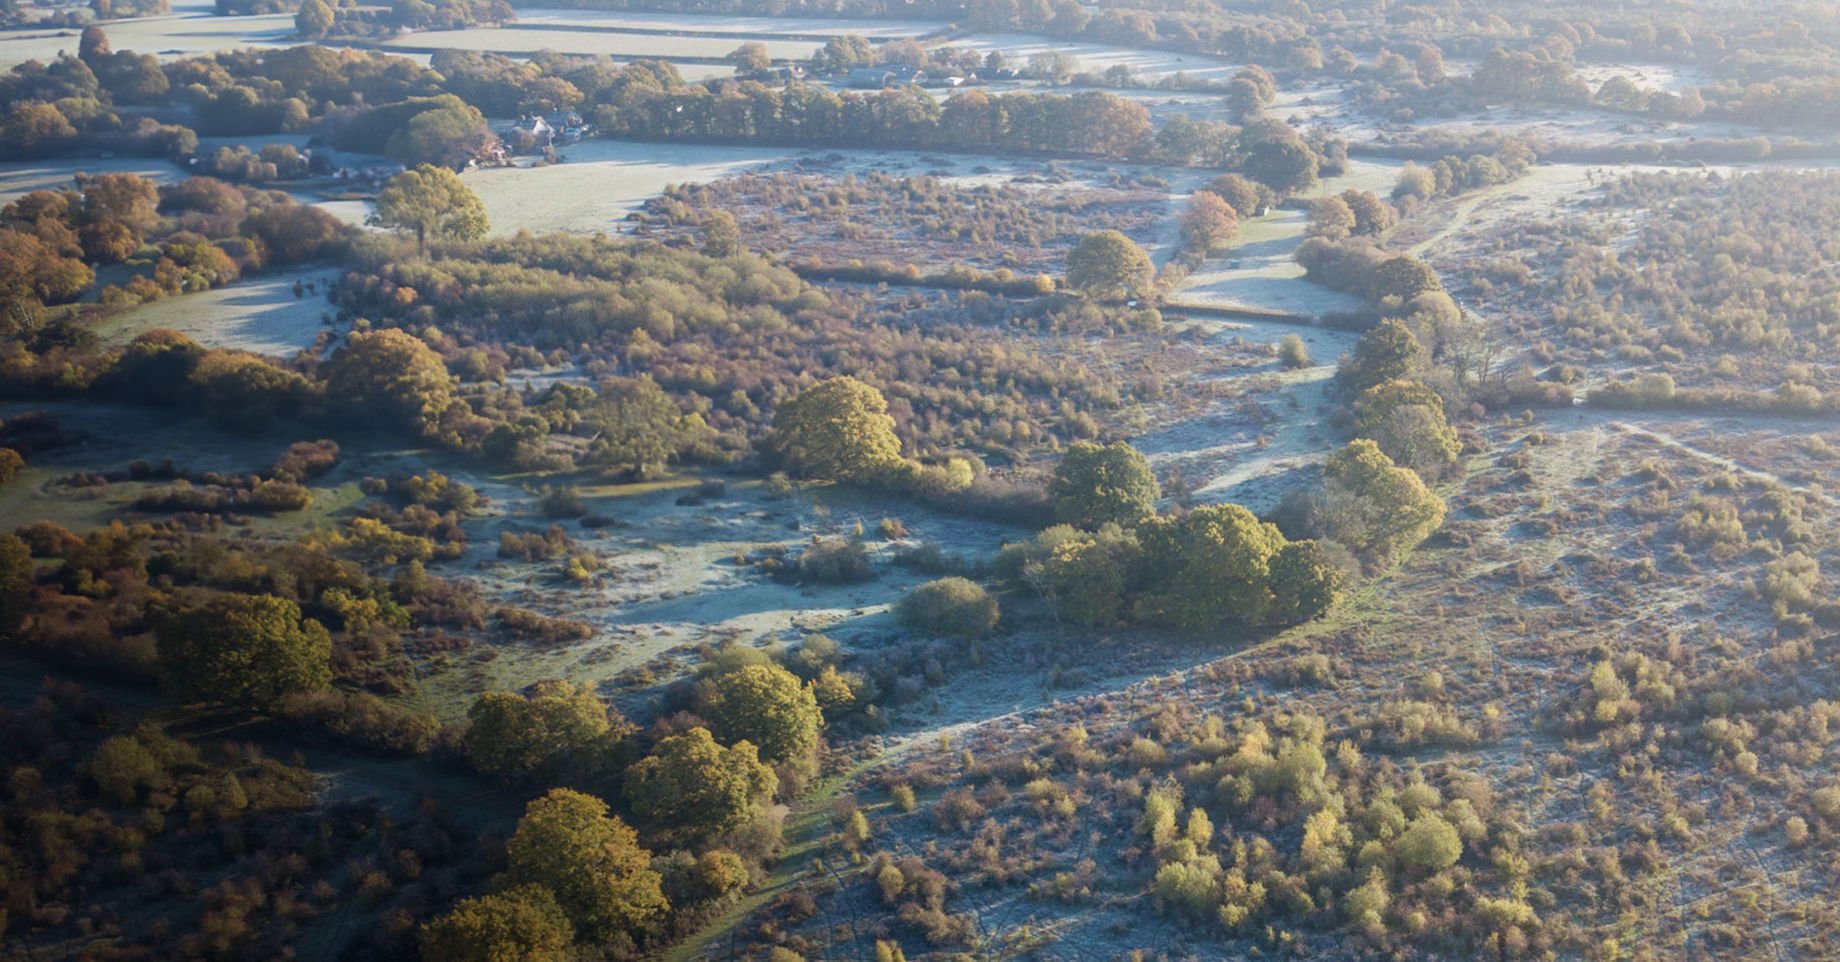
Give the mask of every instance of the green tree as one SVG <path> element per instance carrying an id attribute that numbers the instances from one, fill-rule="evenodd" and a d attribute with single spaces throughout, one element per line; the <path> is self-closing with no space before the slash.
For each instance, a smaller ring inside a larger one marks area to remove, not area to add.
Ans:
<path id="1" fill-rule="evenodd" d="M 747 42 L 738 47 L 723 59 L 734 65 L 736 74 L 741 77 L 753 77 L 766 73 L 771 67 L 771 59 L 767 46 L 758 42 Z"/>
<path id="2" fill-rule="evenodd" d="M 626 727 L 623 721 L 616 728 L 610 708 L 585 684 L 578 687 L 565 681 L 540 684 L 529 697 L 508 691 L 484 692 L 467 711 L 469 726 L 462 741 L 469 761 L 479 772 L 500 777 L 521 778 L 546 773 L 560 774 L 579 764 L 591 766 L 610 751 Z"/>
<path id="3" fill-rule="evenodd" d="M 1286 370 L 1297 370 L 1310 367 L 1314 364 L 1307 346 L 1301 337 L 1295 334 L 1286 334 L 1280 340 L 1278 348 L 1279 361 Z"/>
<path id="4" fill-rule="evenodd" d="M 1447 510 L 1443 500 L 1427 488 L 1416 472 L 1395 465 L 1372 440 L 1356 439 L 1329 457 L 1323 471 L 1324 486 L 1318 526 L 1335 540 L 1372 559 L 1387 559 L 1423 540 L 1440 526 Z"/>
<path id="5" fill-rule="evenodd" d="M 419 434 L 431 434 L 449 406 L 460 402 L 454 395 L 456 383 L 439 356 L 423 342 L 404 331 L 392 328 L 351 334 L 347 342 L 325 365 L 324 376 L 327 396 L 333 404 L 376 423 Z"/>
<path id="6" fill-rule="evenodd" d="M 822 716 L 814 695 L 791 673 L 775 665 L 748 665 L 717 677 L 706 689 L 702 714 L 709 719 L 716 735 L 730 745 L 744 740 L 755 744 L 761 757 L 769 761 L 802 764 L 812 759 L 819 744 Z"/>
<path id="7" fill-rule="evenodd" d="M 165 767 L 143 742 L 132 736 L 116 736 L 103 741 L 97 748 L 87 767 L 89 776 L 104 793 L 120 804 L 129 805 L 136 801 L 142 788 L 164 783 L 167 778 Z"/>
<path id="8" fill-rule="evenodd" d="M 451 169 L 422 164 L 392 178 L 379 193 L 369 223 L 413 233 L 424 250 L 429 235 L 462 240 L 475 240 L 487 234 L 489 224 L 484 206 Z"/>
<path id="9" fill-rule="evenodd" d="M 431 169 L 444 171 L 454 179 L 440 187 L 443 202 L 462 208 L 473 195 L 451 171 L 487 152 L 497 141 L 480 110 L 454 97 L 437 98 L 441 105 L 415 114 L 405 127 L 391 134 L 385 149 L 386 155 L 406 164 L 432 165 Z M 444 231 L 447 235 L 467 239 L 483 236 L 486 230 L 486 214 L 475 198 L 471 205 L 477 210 L 462 214 L 459 210 L 445 211 L 452 225 Z M 379 194 L 378 211 L 382 212 L 384 197 Z M 477 230 L 472 229 L 476 213 Z"/>
<path id="10" fill-rule="evenodd" d="M 1400 255 L 1382 262 L 1375 269 L 1369 285 L 1368 298 L 1375 303 L 1392 303 L 1394 298 L 1402 305 L 1423 293 L 1442 290 L 1441 284 L 1434 270 L 1426 263 L 1408 255 Z"/>
<path id="11" fill-rule="evenodd" d="M 662 891 L 660 876 L 650 868 L 651 853 L 639 846 L 636 833 L 620 819 L 609 816 L 606 803 L 595 797 L 559 787 L 530 802 L 506 846 L 507 866 L 505 877 L 511 886 L 535 885 L 547 889 L 575 925 L 596 940 L 605 941 L 624 933 L 635 935 L 670 910 Z"/>
<path id="12" fill-rule="evenodd" d="M 717 744 L 708 730 L 697 726 L 686 733 L 661 739 L 654 753 L 630 768 L 623 788 L 635 813 L 685 836 L 688 841 L 700 841 L 743 828 L 762 812 L 779 786 L 771 767 L 761 762 L 756 747 L 744 739 L 727 748 Z"/>
<path id="13" fill-rule="evenodd" d="M 523 885 L 498 893 L 460 900 L 449 913 L 423 925 L 420 931 L 420 955 L 423 962 L 568 962 L 575 936 L 569 919 L 550 890 L 538 885 Z"/>
<path id="14" fill-rule="evenodd" d="M 1403 321 L 1388 318 L 1364 333 L 1352 353 L 1343 360 L 1338 368 L 1337 379 L 1342 390 L 1349 396 L 1358 397 L 1374 386 L 1397 380 L 1410 380 L 1424 367 L 1428 358 L 1425 350 Z"/>
<path id="15" fill-rule="evenodd" d="M 714 433 L 699 414 L 686 412 L 650 376 L 634 378 L 612 378 L 599 383 L 593 400 L 581 409 L 578 433 L 591 435 L 585 462 L 629 467 L 642 478 L 691 450 L 714 439 Z"/>
<path id="16" fill-rule="evenodd" d="M 1242 166 L 1244 173 L 1253 180 L 1265 185 L 1281 195 L 1293 194 L 1310 189 L 1317 181 L 1320 158 L 1307 144 L 1293 134 L 1291 136 L 1260 140 L 1249 148 Z"/>
<path id="17" fill-rule="evenodd" d="M 1446 820 L 1434 812 L 1427 812 L 1414 819 L 1395 842 L 1395 853 L 1402 865 L 1421 875 L 1429 875 L 1454 865 L 1460 858 L 1463 850 L 1461 839 L 1456 829 Z"/>
<path id="18" fill-rule="evenodd" d="M 998 602 L 981 586 L 965 578 L 954 576 L 940 579 L 917 586 L 906 594 L 896 608 L 901 620 L 912 628 L 930 635 L 971 639 L 985 637 L 996 625 L 1000 616 Z"/>
<path id="19" fill-rule="evenodd" d="M 1154 514 L 1161 490 L 1148 461 L 1140 451 L 1122 441 L 1103 446 L 1082 440 L 1070 446 L 1050 481 L 1048 490 L 1058 518 L 1063 522 L 1090 529 L 1109 523 L 1135 524 Z"/>
<path id="20" fill-rule="evenodd" d="M 1270 620 L 1283 624 L 1297 624 L 1323 616 L 1340 601 L 1343 578 L 1341 570 L 1331 563 L 1318 542 L 1310 539 L 1285 543 L 1270 561 L 1270 582 L 1273 599 Z"/>
<path id="21" fill-rule="evenodd" d="M 1095 299 L 1108 300 L 1143 297 L 1150 293 L 1155 271 L 1148 254 L 1125 234 L 1114 230 L 1086 234 L 1068 255 L 1066 279 L 1069 286 Z"/>
<path id="22" fill-rule="evenodd" d="M 1462 447 L 1445 417 L 1443 401 L 1432 389 L 1420 383 L 1406 380 L 1392 380 L 1370 387 L 1355 402 L 1355 434 L 1374 441 L 1385 454 L 1397 464 L 1411 469 L 1426 478 L 1440 478 L 1456 465 Z"/>
<path id="23" fill-rule="evenodd" d="M 1183 628 L 1194 629 L 1211 628 L 1229 621 L 1256 624 L 1265 619 L 1272 604 L 1270 563 L 1285 541 L 1275 526 L 1261 521 L 1243 506 L 1230 504 L 1200 507 L 1179 520 L 1152 525 L 1143 533 L 1147 559 L 1153 570 L 1169 572 L 1166 589 L 1158 603 L 1162 613 Z"/>
<path id="24" fill-rule="evenodd" d="M 297 9 L 295 20 L 297 31 L 303 38 L 323 38 L 333 26 L 335 19 L 334 11 L 322 0 L 302 0 Z"/>
<path id="25" fill-rule="evenodd" d="M 1078 624 L 1104 626 L 1117 623 L 1126 612 L 1132 572 L 1142 556 L 1142 548 L 1134 531 L 1108 523 L 1092 534 L 1060 539 L 1050 548 L 1046 557 L 1025 568 L 1025 577 L 1037 586 L 1053 605 L 1060 616 Z"/>
<path id="26" fill-rule="evenodd" d="M 773 421 L 773 442 L 785 461 L 807 476 L 847 481 L 874 480 L 901 464 L 900 443 L 881 391 L 850 376 L 831 378 L 780 404 Z"/>
<path id="27" fill-rule="evenodd" d="M 271 596 L 238 594 L 219 597 L 205 603 L 155 613 L 154 620 L 157 656 L 164 685 L 176 696 L 184 699 L 263 708 L 292 692 L 326 689 L 331 683 L 331 638 L 318 621 L 303 617 L 295 602 Z"/>

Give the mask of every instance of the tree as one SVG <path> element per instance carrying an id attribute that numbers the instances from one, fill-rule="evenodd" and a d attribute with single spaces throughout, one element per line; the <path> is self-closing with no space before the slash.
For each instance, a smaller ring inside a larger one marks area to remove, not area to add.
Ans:
<path id="1" fill-rule="evenodd" d="M 1181 228 L 1186 246 L 1204 254 L 1225 246 L 1237 238 L 1239 231 L 1238 214 L 1220 195 L 1205 190 L 1194 193 L 1181 220 Z"/>
<path id="2" fill-rule="evenodd" d="M 1283 624 L 1296 624 L 1315 619 L 1325 614 L 1340 601 L 1343 578 L 1341 570 L 1331 563 L 1319 543 L 1311 539 L 1285 543 L 1270 561 L 1270 574 L 1273 603 L 1270 615 L 1272 621 Z"/>
<path id="3" fill-rule="evenodd" d="M 1391 381 L 1411 378 L 1425 365 L 1427 358 L 1424 348 L 1402 321 L 1388 318 L 1364 333 L 1353 352 L 1342 360 L 1337 372 L 1337 379 L 1342 390 L 1351 396 L 1358 397 L 1370 388 Z"/>
<path id="4" fill-rule="evenodd" d="M 694 727 L 685 733 L 661 739 L 654 753 L 630 768 L 623 788 L 636 813 L 683 835 L 688 840 L 698 842 L 745 827 L 762 812 L 778 788 L 778 780 L 770 767 L 760 761 L 756 746 L 743 739 L 724 749 L 704 727 Z"/>
<path id="5" fill-rule="evenodd" d="M 111 56 L 112 48 L 108 37 L 101 27 L 91 24 L 83 30 L 80 37 L 77 57 L 94 71 L 99 64 Z"/>
<path id="6" fill-rule="evenodd" d="M 1275 526 L 1261 521 L 1243 506 L 1230 504 L 1200 507 L 1178 521 L 1159 522 L 1144 532 L 1146 555 L 1152 570 L 1171 572 L 1159 605 L 1163 613 L 1182 628 L 1195 629 L 1214 627 L 1228 621 L 1255 624 L 1264 620 L 1272 604 L 1270 562 L 1285 541 Z"/>
<path id="7" fill-rule="evenodd" d="M 1061 617 L 1078 624 L 1100 626 L 1116 624 L 1126 612 L 1132 571 L 1142 557 L 1142 548 L 1135 532 L 1109 523 L 1090 535 L 1081 533 L 1073 537 L 1057 539 L 1044 559 L 1024 568 L 1024 576 L 1041 590 Z"/>
<path id="8" fill-rule="evenodd" d="M 1357 221 L 1354 213 L 1341 197 L 1325 197 L 1311 203 L 1307 221 L 1306 232 L 1311 237 L 1320 237 L 1333 241 L 1345 239 L 1354 231 Z"/>
<path id="9" fill-rule="evenodd" d="M 748 665 L 717 677 L 706 690 L 702 712 L 711 722 L 715 734 L 730 745 L 746 740 L 757 746 L 760 756 L 771 762 L 808 763 L 819 745 L 822 717 L 814 695 L 793 674 L 775 665 Z"/>
<path id="10" fill-rule="evenodd" d="M 439 356 L 423 342 L 404 331 L 391 328 L 351 334 L 346 344 L 326 363 L 324 375 L 327 394 L 334 404 L 363 415 L 369 420 L 420 434 L 430 434 L 449 405 L 460 402 L 454 396 L 456 383 Z"/>
<path id="11" fill-rule="evenodd" d="M 0 532 L 0 642 L 13 641 L 24 622 L 28 600 L 36 579 L 36 569 L 28 546 L 16 535 Z"/>
<path id="12" fill-rule="evenodd" d="M 771 58 L 767 47 L 759 42 L 747 42 L 738 47 L 723 59 L 734 65 L 736 74 L 741 77 L 758 77 L 771 69 Z"/>
<path id="13" fill-rule="evenodd" d="M 712 439 L 714 435 L 699 413 L 688 413 L 649 376 L 634 378 L 610 378 L 600 383 L 593 398 L 580 412 L 579 430 L 593 436 L 583 462 L 629 467 L 640 478 L 678 458 L 682 453 Z"/>
<path id="14" fill-rule="evenodd" d="M 981 586 L 963 577 L 947 577 L 917 586 L 906 594 L 898 605 L 898 612 L 903 622 L 916 629 L 931 635 L 971 639 L 987 636 L 998 622 L 1000 613 L 997 601 Z"/>
<path id="15" fill-rule="evenodd" d="M 1255 217 L 1259 210 L 1268 204 L 1268 189 L 1239 174 L 1228 173 L 1219 176 L 1210 181 L 1205 189 L 1218 195 L 1232 207 L 1241 219 Z"/>
<path id="16" fill-rule="evenodd" d="M 732 257 L 741 252 L 740 234 L 738 226 L 733 216 L 726 211 L 716 210 L 707 213 L 702 217 L 700 225 L 704 235 L 703 254 L 713 257 Z"/>
<path id="17" fill-rule="evenodd" d="M 1443 500 L 1427 488 L 1415 471 L 1395 465 L 1372 440 L 1356 439 L 1329 457 L 1323 471 L 1324 487 L 1319 525 L 1331 538 L 1372 559 L 1387 559 L 1423 540 L 1441 524 L 1447 510 Z"/>
<path id="18" fill-rule="evenodd" d="M 572 956 L 573 926 L 553 894 L 540 885 L 522 885 L 497 893 L 459 901 L 449 913 L 423 925 L 420 931 L 420 955 L 423 962 L 567 962 Z"/>
<path id="19" fill-rule="evenodd" d="M 483 237 L 490 228 L 484 206 L 452 170 L 423 164 L 393 177 L 378 194 L 370 222 L 376 225 L 414 232 L 420 247 L 425 248 L 429 234 L 460 240 L 473 240 Z"/>
<path id="20" fill-rule="evenodd" d="M 539 685 L 529 697 L 507 691 L 486 692 L 477 698 L 467 713 L 469 725 L 462 742 L 468 759 L 479 772 L 500 777 L 523 778 L 546 772 L 561 773 L 570 770 L 573 764 L 592 763 L 609 752 L 626 727 L 615 730 L 611 710 L 594 692 L 590 685 L 574 686 L 565 680 Z"/>
<path id="21" fill-rule="evenodd" d="M 599 942 L 637 932 L 663 916 L 670 908 L 661 888 L 661 877 L 650 868 L 651 853 L 639 846 L 636 833 L 620 819 L 608 816 L 608 804 L 595 797 L 558 787 L 530 802 L 506 846 L 507 866 L 505 877 L 512 887 L 532 885 L 547 889 L 574 924 Z"/>
<path id="22" fill-rule="evenodd" d="M 1392 380 L 1369 388 L 1355 402 L 1356 436 L 1370 439 L 1397 464 L 1407 467 L 1427 478 L 1440 478 L 1456 464 L 1462 446 L 1445 417 L 1443 401 L 1432 389 L 1415 381 Z"/>
<path id="23" fill-rule="evenodd" d="M 1316 183 L 1320 159 L 1313 150 L 1293 133 L 1287 137 L 1259 140 L 1248 149 L 1242 168 L 1247 176 L 1282 195 L 1294 194 L 1308 189 Z"/>
<path id="24" fill-rule="evenodd" d="M 1392 195 L 1395 200 L 1411 197 L 1426 201 L 1438 194 L 1436 176 L 1431 170 L 1408 161 L 1398 176 Z"/>
<path id="25" fill-rule="evenodd" d="M 1126 235 L 1114 230 L 1086 234 L 1067 256 L 1066 282 L 1073 288 L 1095 299 L 1110 300 L 1125 298 L 1141 298 L 1150 292 L 1154 274 L 1154 267 L 1147 253 Z"/>
<path id="26" fill-rule="evenodd" d="M 1423 293 L 1444 290 L 1435 272 L 1428 264 L 1408 255 L 1402 255 L 1385 260 L 1375 269 L 1368 293 L 1369 300 L 1375 303 L 1390 303 L 1390 299 L 1395 298 L 1402 304 Z"/>
<path id="27" fill-rule="evenodd" d="M 1295 334 L 1286 334 L 1279 341 L 1278 354 L 1281 365 L 1288 370 L 1297 370 L 1311 367 L 1314 363 L 1309 353 L 1308 347 L 1300 336 Z"/>
<path id="28" fill-rule="evenodd" d="M 1455 827 L 1435 812 L 1426 812 L 1413 820 L 1401 834 L 1395 844 L 1395 853 L 1402 865 L 1421 875 L 1430 875 L 1454 865 L 1462 855 L 1462 841 Z"/>
<path id="29" fill-rule="evenodd" d="M 334 11 L 322 0 L 302 0 L 297 10 L 295 21 L 297 32 L 304 38 L 323 38 L 331 29 L 335 21 Z"/>
<path id="30" fill-rule="evenodd" d="M 221 596 L 206 603 L 157 613 L 153 619 L 159 668 L 165 686 L 176 696 L 189 700 L 264 708 L 288 693 L 329 688 L 331 680 L 331 639 L 325 628 L 314 619 L 304 618 L 295 602 L 271 596 L 238 594 Z"/>
<path id="31" fill-rule="evenodd" d="M 1348 207 L 1355 220 L 1351 229 L 1352 234 L 1365 236 L 1379 234 L 1393 227 L 1398 220 L 1394 209 L 1372 192 L 1349 189 L 1338 196 Z"/>
<path id="32" fill-rule="evenodd" d="M 900 441 L 894 432 L 894 419 L 886 414 L 887 404 L 880 391 L 848 375 L 827 380 L 780 404 L 773 420 L 773 442 L 783 459 L 806 476 L 846 481 L 874 480 L 901 464 Z"/>
<path id="33" fill-rule="evenodd" d="M 1060 521 L 1091 530 L 1107 523 L 1133 525 L 1154 514 L 1162 492 L 1148 461 L 1141 452 L 1122 440 L 1103 446 L 1082 440 L 1070 446 L 1049 483 L 1048 491 Z"/>
<path id="34" fill-rule="evenodd" d="M 387 155 L 406 164 L 425 164 L 442 171 L 452 178 L 451 184 L 444 186 L 444 202 L 460 208 L 473 196 L 452 171 L 489 151 L 498 141 L 478 109 L 451 96 L 437 98 L 438 106 L 415 113 L 406 125 L 391 135 L 384 150 Z M 486 233 L 486 215 L 475 199 L 478 233 L 471 233 L 471 214 L 464 215 L 468 220 L 455 222 L 457 226 L 446 234 L 471 240 Z M 447 212 L 451 218 L 463 217 L 459 210 Z M 383 211 L 383 197 L 380 193 L 377 210 Z"/>

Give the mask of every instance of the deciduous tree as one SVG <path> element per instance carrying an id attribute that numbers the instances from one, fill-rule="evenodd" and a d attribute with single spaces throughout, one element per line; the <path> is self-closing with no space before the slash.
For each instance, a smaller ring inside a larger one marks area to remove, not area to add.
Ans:
<path id="1" fill-rule="evenodd" d="M 843 375 L 823 382 L 782 403 L 773 418 L 774 445 L 787 462 L 806 476 L 849 481 L 873 480 L 900 464 L 900 443 L 881 391 L 852 377 Z"/>
<path id="2" fill-rule="evenodd" d="M 1103 446 L 1089 442 L 1076 442 L 1070 446 L 1049 483 L 1049 494 L 1053 501 L 1057 517 L 1063 522 L 1090 529 L 1107 523 L 1134 524 L 1154 514 L 1161 490 L 1147 459 L 1128 443 L 1120 441 Z"/>
<path id="3" fill-rule="evenodd" d="M 1143 297 L 1150 293 L 1155 269 L 1147 253 L 1126 235 L 1113 229 L 1085 235 L 1067 256 L 1067 283 L 1074 289 L 1096 299 L 1107 300 Z"/>
<path id="4" fill-rule="evenodd" d="M 775 665 L 748 665 L 719 676 L 710 683 L 705 693 L 703 709 L 717 736 L 730 745 L 745 740 L 756 745 L 761 757 L 772 762 L 808 763 L 819 745 L 822 717 L 814 695 L 791 673 Z"/>
<path id="5" fill-rule="evenodd" d="M 758 817 L 777 789 L 779 781 L 769 766 L 760 761 L 756 746 L 743 739 L 726 748 L 718 744 L 707 729 L 698 727 L 660 741 L 654 753 L 628 769 L 624 790 L 634 812 L 695 842 L 742 828 Z"/>
<path id="6" fill-rule="evenodd" d="M 570 950 L 574 940 L 573 925 L 549 889 L 536 885 L 522 885 L 497 893 L 459 901 L 449 913 L 423 925 L 420 931 L 420 955 L 423 962 L 565 962 L 573 957 Z"/>
<path id="7" fill-rule="evenodd" d="M 378 194 L 371 222 L 378 225 L 412 232 L 424 249 L 429 235 L 462 240 L 473 240 L 484 236 L 490 227 L 484 206 L 451 169 L 422 164 L 392 178 Z"/>
<path id="8" fill-rule="evenodd" d="M 560 787 L 529 803 L 506 847 L 507 861 L 506 880 L 513 886 L 534 885 L 547 889 L 574 924 L 597 940 L 607 940 L 622 934 L 637 934 L 670 910 L 658 874 L 650 868 L 651 854 L 639 845 L 636 833 L 620 819 L 609 816 L 606 803 L 595 797 Z"/>
<path id="9" fill-rule="evenodd" d="M 303 617 L 297 604 L 271 595 L 226 595 L 201 604 L 156 613 L 154 620 L 159 667 L 165 687 L 182 699 L 264 708 L 290 692 L 324 689 L 331 684 L 331 638 L 320 622 Z"/>

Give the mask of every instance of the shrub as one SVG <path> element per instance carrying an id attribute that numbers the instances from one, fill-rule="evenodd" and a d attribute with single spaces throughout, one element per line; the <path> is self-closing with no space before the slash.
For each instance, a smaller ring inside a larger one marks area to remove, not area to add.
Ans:
<path id="1" fill-rule="evenodd" d="M 994 629 L 999 619 L 999 604 L 983 587 L 963 577 L 948 577 L 920 585 L 909 592 L 898 605 L 898 614 L 903 622 L 914 629 L 931 635 L 971 639 L 984 637 Z"/>

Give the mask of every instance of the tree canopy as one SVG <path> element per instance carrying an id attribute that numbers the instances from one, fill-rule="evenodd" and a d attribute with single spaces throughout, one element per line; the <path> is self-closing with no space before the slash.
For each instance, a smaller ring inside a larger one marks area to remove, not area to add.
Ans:
<path id="1" fill-rule="evenodd" d="M 453 170 L 424 163 L 393 177 L 378 194 L 371 221 L 377 225 L 414 233 L 420 246 L 425 246 L 429 235 L 458 240 L 476 240 L 486 235 L 489 224 L 484 206 Z"/>
<path id="2" fill-rule="evenodd" d="M 205 603 L 157 613 L 154 620 L 159 666 L 164 685 L 179 698 L 242 706 L 267 707 L 291 692 L 326 689 L 331 683 L 331 638 L 320 622 L 302 616 L 299 606 L 291 601 L 267 595 L 223 595 Z"/>
<path id="3" fill-rule="evenodd" d="M 901 464 L 900 440 L 894 433 L 894 419 L 887 414 L 887 404 L 880 391 L 848 375 L 827 380 L 782 403 L 773 417 L 774 444 L 788 464 L 807 476 L 847 481 L 873 480 Z"/>
<path id="4" fill-rule="evenodd" d="M 600 941 L 641 931 L 669 910 L 658 873 L 650 869 L 651 853 L 639 846 L 636 833 L 620 819 L 609 816 L 607 804 L 596 797 L 559 787 L 530 802 L 506 846 L 507 866 L 505 877 L 512 886 L 534 885 L 547 889 L 576 926 Z"/>
<path id="5" fill-rule="evenodd" d="M 420 932 L 420 956 L 423 962 L 568 962 L 574 940 L 573 925 L 549 889 L 536 885 L 520 885 L 506 891 L 460 900 L 449 913 L 423 925 Z"/>
<path id="6" fill-rule="evenodd" d="M 757 748 L 745 739 L 725 748 L 717 743 L 707 729 L 697 726 L 684 733 L 662 739 L 652 754 L 628 769 L 624 790 L 636 814 L 683 835 L 687 840 L 698 841 L 744 827 L 760 813 L 778 788 L 778 780 L 770 767 L 760 761 Z"/>
<path id="7" fill-rule="evenodd" d="M 762 758 L 775 762 L 810 760 L 819 743 L 822 717 L 814 695 L 791 673 L 775 665 L 758 664 L 745 666 L 715 678 L 707 692 L 704 711 L 719 738 L 732 745 L 744 740 L 755 744 Z"/>
<path id="8" fill-rule="evenodd" d="M 1122 441 L 1104 445 L 1081 441 L 1070 446 L 1050 481 L 1049 490 L 1058 520 L 1084 528 L 1096 528 L 1107 523 L 1134 524 L 1154 514 L 1161 490 L 1147 459 L 1137 449 Z"/>
<path id="9" fill-rule="evenodd" d="M 1150 293 L 1155 271 L 1148 254 L 1129 237 L 1115 229 L 1086 234 L 1068 254 L 1066 278 L 1070 287 L 1096 299 L 1109 300 L 1143 297 Z"/>
<path id="10" fill-rule="evenodd" d="M 565 681 L 542 684 L 528 697 L 509 691 L 486 692 L 478 697 L 468 711 L 468 726 L 463 743 L 468 760 L 482 773 L 504 777 L 526 777 L 543 773 L 561 773 L 574 762 L 590 761 L 610 750 L 618 735 L 610 721 L 610 710 L 589 685 L 576 686 Z"/>

